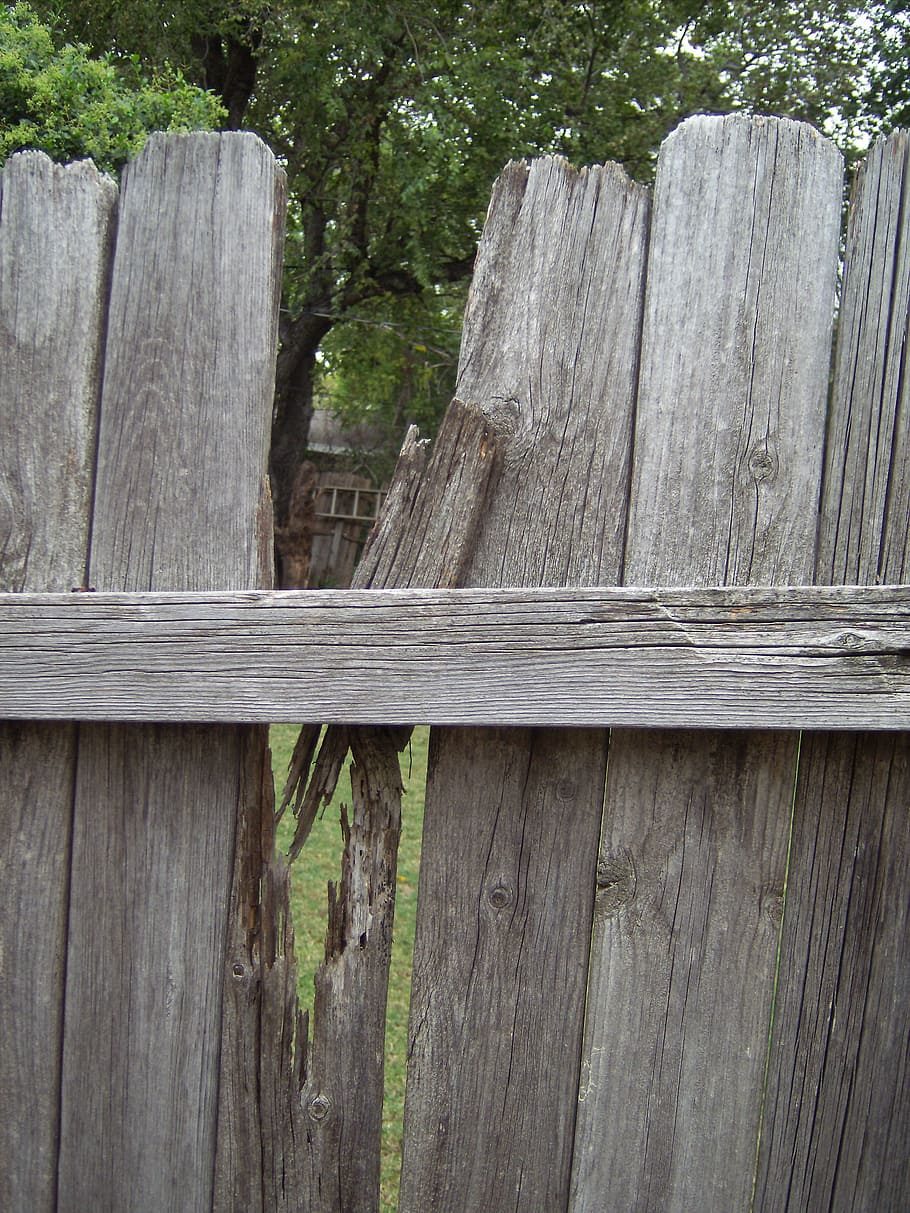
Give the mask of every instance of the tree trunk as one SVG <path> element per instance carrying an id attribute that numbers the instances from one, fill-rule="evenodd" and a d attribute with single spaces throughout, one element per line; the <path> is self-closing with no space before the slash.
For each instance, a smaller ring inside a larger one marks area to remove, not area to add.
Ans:
<path id="1" fill-rule="evenodd" d="M 309 430 L 313 409 L 314 376 L 317 349 L 334 322 L 330 317 L 307 311 L 296 321 L 288 325 L 282 335 L 282 343 L 278 357 L 271 443 L 270 472 L 275 520 L 276 535 L 282 535 L 293 529 L 290 514 L 294 487 L 305 459 Z M 292 564 L 283 560 L 280 545 L 276 551 L 276 579 L 279 588 L 301 588 L 292 575 Z"/>

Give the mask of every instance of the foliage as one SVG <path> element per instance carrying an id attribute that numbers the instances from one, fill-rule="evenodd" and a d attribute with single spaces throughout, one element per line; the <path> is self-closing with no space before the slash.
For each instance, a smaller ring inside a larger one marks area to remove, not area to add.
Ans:
<path id="1" fill-rule="evenodd" d="M 218 125 L 224 112 L 218 98 L 190 84 L 169 64 L 160 65 L 149 80 L 143 79 L 138 56 L 115 65 L 110 56 L 93 56 L 83 44 L 56 45 L 50 29 L 41 22 L 28 4 L 19 3 L 0 11 L 0 163 L 17 150 L 37 147 L 61 162 L 90 156 L 101 170 L 114 171 L 139 151 L 149 131 L 198 129 Z"/>
<path id="2" fill-rule="evenodd" d="M 334 325 L 322 343 L 319 371 L 319 399 L 350 428 L 365 424 L 384 435 L 384 440 L 378 447 L 356 453 L 359 466 L 366 467 L 377 484 L 389 480 L 407 425 L 416 424 L 424 435 L 435 431 L 440 411 L 453 395 L 465 291 L 462 284 L 455 284 L 443 291 L 426 290 L 420 294 L 395 300 L 388 295 L 365 301 L 354 314 Z"/>
<path id="3" fill-rule="evenodd" d="M 869 92 L 873 100 L 874 112 L 878 119 L 875 128 L 878 133 L 886 133 L 897 127 L 910 127 L 910 6 L 892 2 L 879 6 L 872 32 L 875 53 L 869 66 Z"/>

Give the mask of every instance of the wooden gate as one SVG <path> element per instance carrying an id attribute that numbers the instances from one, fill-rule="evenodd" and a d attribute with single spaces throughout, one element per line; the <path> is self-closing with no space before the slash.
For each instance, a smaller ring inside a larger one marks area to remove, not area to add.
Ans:
<path id="1" fill-rule="evenodd" d="M 835 148 L 800 123 L 734 117 L 690 119 L 663 145 L 653 197 L 611 165 L 577 173 L 558 159 L 508 167 L 495 189 L 468 303 L 456 400 L 431 451 L 411 437 L 350 593 L 260 593 L 269 528 L 261 503 L 274 333 L 280 181 L 264 149 L 248 135 L 159 141 L 130 169 L 122 192 L 108 298 L 112 190 L 88 172 L 17 157 L 4 172 L 0 240 L 5 500 L 0 637 L 4 851 L 3 1085 L 23 1114 L 2 1127 L 4 1208 L 371 1210 L 377 1207 L 383 1016 L 400 807 L 396 752 L 413 721 L 433 723 L 413 982 L 401 1206 L 402 1211 L 903 1210 L 910 1200 L 908 1073 L 910 792 L 910 591 L 902 587 L 910 514 L 906 360 L 910 274 L 907 135 L 876 144 L 854 187 L 831 373 L 843 168 Z M 282 863 L 273 854 L 261 721 L 329 721 L 303 731 L 295 758 L 299 844 L 350 747 L 355 763 L 344 877 L 333 904 L 311 1031 L 297 1016 Z M 83 232 L 51 245 L 28 190 L 63 208 L 52 229 Z M 174 194 L 142 191 L 171 172 Z"/>

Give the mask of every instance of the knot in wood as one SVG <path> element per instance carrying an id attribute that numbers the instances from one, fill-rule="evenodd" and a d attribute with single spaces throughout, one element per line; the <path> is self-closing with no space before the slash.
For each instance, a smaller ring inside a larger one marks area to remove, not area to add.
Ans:
<path id="1" fill-rule="evenodd" d="M 503 884 L 498 884 L 491 889 L 488 895 L 488 901 L 493 908 L 500 910 L 507 908 L 512 903 L 513 897 L 513 891 L 507 886 Z"/>
<path id="2" fill-rule="evenodd" d="M 571 778 L 563 778 L 558 781 L 556 785 L 555 792 L 557 800 L 564 802 L 569 802 L 575 799 L 577 792 L 577 784 Z"/>
<path id="3" fill-rule="evenodd" d="M 321 1122 L 327 1117 L 331 1107 L 331 1102 L 325 1094 L 320 1093 L 311 1098 L 307 1105 L 307 1113 L 310 1119 L 315 1122 Z"/>
<path id="4" fill-rule="evenodd" d="M 784 906 L 783 890 L 779 887 L 767 888 L 763 891 L 761 899 L 761 908 L 775 930 L 779 929 L 783 918 Z"/>
<path id="5" fill-rule="evenodd" d="M 601 857 L 597 862 L 595 911 L 602 918 L 619 911 L 633 900 L 637 886 L 637 874 L 632 854 L 625 847 L 618 851 Z"/>
<path id="6" fill-rule="evenodd" d="M 748 465 L 754 479 L 759 483 L 774 477 L 777 470 L 777 461 L 772 452 L 768 450 L 766 446 L 762 445 L 753 449 L 749 456 Z"/>

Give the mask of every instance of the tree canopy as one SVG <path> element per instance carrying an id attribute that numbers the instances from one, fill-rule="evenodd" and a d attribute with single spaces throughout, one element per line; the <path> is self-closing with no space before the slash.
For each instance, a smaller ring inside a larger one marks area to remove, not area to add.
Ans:
<path id="1" fill-rule="evenodd" d="M 508 160 L 553 151 L 579 164 L 617 159 L 638 179 L 650 178 L 661 138 L 692 112 L 742 109 L 812 120 L 848 148 L 889 115 L 905 114 L 906 42 L 888 36 L 906 16 L 902 5 L 845 3 L 658 0 L 397 0 L 390 4 L 368 0 L 134 0 L 113 5 L 106 0 L 34 1 L 61 45 L 83 43 L 135 88 L 139 65 L 172 81 L 176 97 L 188 82 L 218 95 L 228 126 L 258 130 L 288 169 L 290 203 L 272 462 L 276 515 L 282 523 L 305 446 L 314 391 L 327 393 L 334 406 L 359 419 L 385 417 L 393 450 L 410 419 L 431 427 L 451 392 L 464 292 L 493 179 Z"/>

